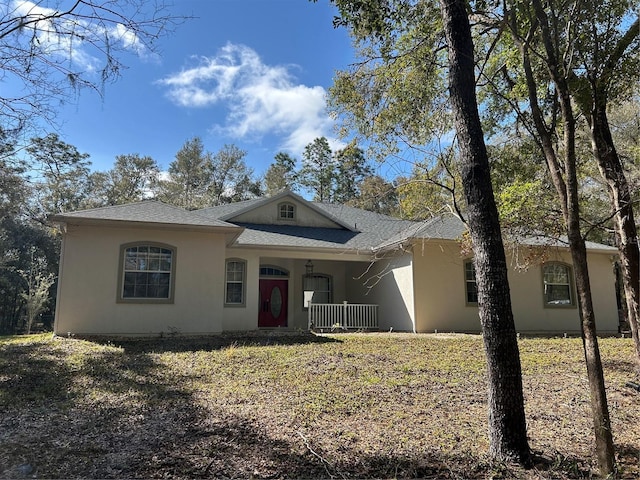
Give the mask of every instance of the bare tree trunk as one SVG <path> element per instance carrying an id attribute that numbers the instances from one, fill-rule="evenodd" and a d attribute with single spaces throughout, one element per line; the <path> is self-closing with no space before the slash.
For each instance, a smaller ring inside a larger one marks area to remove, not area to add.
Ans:
<path id="1" fill-rule="evenodd" d="M 563 203 L 562 208 L 567 230 L 575 277 L 583 343 L 590 393 L 591 406 L 596 444 L 596 451 L 600 473 L 604 477 L 611 475 L 615 472 L 615 455 L 603 372 L 596 332 L 595 315 L 593 309 L 587 261 L 586 246 L 581 232 L 575 142 L 575 121 L 570 92 L 565 74 L 554 46 L 553 35 L 550 28 L 549 20 L 540 0 L 533 0 L 533 5 L 540 29 L 541 37 L 546 55 L 545 60 L 551 79 L 556 88 L 563 124 L 564 169 L 560 167 L 555 151 L 543 147 L 549 172 L 559 197 Z M 545 126 L 538 103 L 536 89 L 531 68 L 527 46 L 521 45 L 532 113 L 535 118 L 536 129 L 543 145 L 547 146 L 551 144 L 551 134 Z"/>
<path id="2" fill-rule="evenodd" d="M 606 180 L 612 208 L 614 212 L 614 218 L 622 280 L 625 296 L 627 311 L 627 317 L 631 330 L 636 352 L 636 366 L 640 372 L 640 341 L 638 329 L 638 323 L 640 319 L 640 254 L 637 230 L 634 218 L 633 205 L 629 187 L 625 173 L 614 145 L 608 122 L 605 106 L 596 97 L 593 111 L 590 120 L 592 143 L 592 148 L 602 176 Z"/>
<path id="3" fill-rule="evenodd" d="M 449 68 L 450 94 L 455 117 L 455 123 L 460 147 L 462 178 L 468 211 L 468 222 L 473 245 L 480 317 L 487 361 L 490 452 L 492 457 L 501 460 L 514 460 L 526 465 L 530 463 L 530 449 L 527 441 L 521 368 L 507 276 L 507 266 L 490 176 L 489 163 L 478 111 L 475 89 L 473 44 L 464 0 L 441 0 L 441 9 L 449 53 Z"/>
<path id="4" fill-rule="evenodd" d="M 587 261 L 586 245 L 580 231 L 579 221 L 576 225 L 577 209 L 569 205 L 568 237 L 574 269 L 584 352 L 590 391 L 590 398 L 596 444 L 596 452 L 600 473 L 605 478 L 615 473 L 615 454 L 603 371 L 596 331 L 596 324 L 592 301 Z"/>

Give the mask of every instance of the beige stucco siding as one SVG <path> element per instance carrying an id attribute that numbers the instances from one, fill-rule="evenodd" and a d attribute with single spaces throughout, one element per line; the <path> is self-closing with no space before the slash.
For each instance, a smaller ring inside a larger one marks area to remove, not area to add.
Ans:
<path id="1" fill-rule="evenodd" d="M 225 258 L 239 259 L 247 262 L 247 272 L 246 301 L 244 306 L 227 306 L 223 308 L 223 322 L 222 326 L 224 331 L 239 331 L 254 330 L 258 328 L 259 306 L 259 280 L 260 266 L 273 266 L 289 271 L 288 284 L 288 299 L 287 304 L 288 312 L 287 329 L 306 329 L 308 325 L 308 312 L 303 307 L 303 277 L 306 271 L 305 265 L 311 255 L 298 252 L 292 252 L 275 250 L 267 251 L 256 249 L 228 248 L 225 254 Z M 346 300 L 352 301 L 347 297 L 347 285 L 346 266 L 345 262 L 330 260 L 336 258 L 335 254 L 315 254 L 326 258 L 313 258 L 314 273 L 327 275 L 331 278 L 334 303 L 340 303 Z M 288 258 L 295 254 L 298 258 Z"/>
<path id="2" fill-rule="evenodd" d="M 455 242 L 437 241 L 433 240 L 414 244 L 414 274 L 416 327 L 418 332 L 449 331 L 463 331 L 476 332 L 480 330 L 480 325 L 477 306 L 466 304 L 464 261 Z M 520 332 L 536 333 L 541 332 L 574 333 L 580 330 L 577 306 L 549 308 L 544 306 L 542 272 L 540 265 L 534 265 L 523 271 L 517 271 L 515 259 L 511 257 L 509 261 L 509 282 L 516 329 Z M 616 332 L 618 327 L 618 317 L 615 293 L 615 282 L 610 254 L 590 252 L 588 257 L 595 313 L 599 332 L 604 333 Z M 571 259 L 567 251 L 552 251 L 548 260 L 561 262 L 571 265 Z"/>
<path id="3" fill-rule="evenodd" d="M 414 314 L 413 262 L 411 254 L 403 254 L 380 259 L 374 263 L 352 264 L 348 270 L 348 293 L 349 301 L 353 303 L 372 304 L 379 305 L 378 309 L 379 329 L 387 331 L 391 328 L 396 331 L 415 331 Z"/>
<path id="4" fill-rule="evenodd" d="M 213 333 L 222 331 L 224 279 L 224 236 L 219 234 L 156 229 L 77 227 L 69 226 L 64 236 L 55 330 L 59 335 L 74 334 L 151 335 L 174 332 L 186 334 Z M 117 303 L 120 254 L 120 245 L 145 241 L 168 244 L 176 248 L 174 304 Z"/>

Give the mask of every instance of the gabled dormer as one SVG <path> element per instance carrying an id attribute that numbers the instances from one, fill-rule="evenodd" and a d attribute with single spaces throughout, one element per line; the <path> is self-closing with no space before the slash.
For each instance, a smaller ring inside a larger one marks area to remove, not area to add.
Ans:
<path id="1" fill-rule="evenodd" d="M 228 213 L 220 217 L 221 220 L 236 224 L 287 225 L 302 227 L 344 229 L 354 232 L 358 231 L 353 226 L 348 224 L 317 207 L 313 203 L 290 191 L 284 191 L 274 196 L 250 203 L 243 208 Z"/>

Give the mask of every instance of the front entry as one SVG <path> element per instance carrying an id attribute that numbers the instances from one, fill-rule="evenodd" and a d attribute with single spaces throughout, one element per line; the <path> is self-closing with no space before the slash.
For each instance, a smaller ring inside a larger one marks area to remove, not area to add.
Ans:
<path id="1" fill-rule="evenodd" d="M 284 279 L 259 279 L 259 303 L 260 307 L 258 323 L 258 327 L 287 327 L 288 285 L 288 280 Z"/>

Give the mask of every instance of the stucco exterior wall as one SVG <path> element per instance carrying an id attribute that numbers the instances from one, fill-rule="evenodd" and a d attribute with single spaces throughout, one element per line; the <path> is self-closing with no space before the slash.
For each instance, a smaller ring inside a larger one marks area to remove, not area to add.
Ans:
<path id="1" fill-rule="evenodd" d="M 381 259 L 372 264 L 353 264 L 349 266 L 347 275 L 350 280 L 348 292 L 349 301 L 353 303 L 374 304 L 379 305 L 378 311 L 379 329 L 387 331 L 391 328 L 396 331 L 415 331 L 413 269 L 412 254 L 404 254 Z"/>
<path id="2" fill-rule="evenodd" d="M 312 259 L 315 273 L 329 275 L 332 281 L 333 302 L 379 304 L 380 330 L 429 332 L 440 331 L 478 332 L 480 328 L 477 305 L 466 303 L 464 264 L 457 242 L 432 240 L 414 243 L 412 254 L 399 254 L 378 261 L 365 273 L 370 266 L 368 255 L 344 252 L 291 250 L 275 248 L 238 248 L 226 246 L 224 235 L 218 233 L 157 228 L 77 227 L 69 226 L 64 236 L 54 331 L 60 335 L 156 335 L 174 332 L 185 334 L 210 334 L 225 331 L 242 331 L 258 329 L 260 265 L 269 265 L 288 270 L 287 328 L 306 329 L 308 314 L 303 305 L 303 279 L 307 260 Z M 176 248 L 174 303 L 121 303 L 117 301 L 120 270 L 120 245 L 149 242 L 166 244 Z M 544 307 L 541 265 L 532 266 L 525 272 L 516 271 L 511 260 L 509 276 L 516 329 L 522 333 L 579 332 L 578 310 L 576 306 L 554 308 Z M 589 266 L 598 331 L 602 333 L 617 332 L 618 317 L 611 252 L 589 252 Z M 246 261 L 245 303 L 241 306 L 224 306 L 225 260 L 233 258 Z M 572 264 L 568 252 L 556 250 L 548 252 L 549 260 Z"/>
<path id="3" fill-rule="evenodd" d="M 219 234 L 157 229 L 75 227 L 69 226 L 64 236 L 55 324 L 55 332 L 60 335 L 74 334 L 85 335 L 152 335 L 174 331 L 184 334 L 216 333 L 222 331 L 224 283 L 224 236 Z M 176 247 L 174 304 L 117 303 L 120 254 L 120 244 L 145 241 L 160 242 Z"/>
<path id="4" fill-rule="evenodd" d="M 414 273 L 416 328 L 418 332 L 448 331 L 469 332 L 480 332 L 480 325 L 477 305 L 466 303 L 464 260 L 461 256 L 459 246 L 454 242 L 432 240 L 414 244 Z M 542 266 L 536 264 L 521 272 L 514 269 L 515 261 L 509 258 L 509 282 L 516 329 L 524 333 L 577 333 L 580 329 L 578 309 L 576 305 L 568 307 L 545 307 L 543 296 Z M 615 282 L 610 254 L 589 252 L 588 259 L 597 325 L 599 333 L 616 333 L 618 328 L 618 316 L 615 292 Z M 547 261 L 559 261 L 571 265 L 569 253 L 565 251 L 551 251 Z"/>
<path id="5" fill-rule="evenodd" d="M 225 254 L 225 259 L 234 258 L 243 260 L 247 262 L 247 272 L 246 301 L 244 306 L 223 306 L 223 331 L 239 331 L 254 330 L 258 328 L 259 286 L 259 280 L 260 266 L 265 265 L 278 267 L 289 271 L 288 284 L 288 298 L 287 302 L 288 314 L 287 328 L 305 330 L 308 326 L 308 312 L 303 306 L 303 277 L 306 271 L 305 265 L 309 258 L 298 253 L 298 258 L 287 258 L 293 253 L 275 250 L 268 252 L 256 249 L 248 249 L 228 248 Z M 325 259 L 313 258 L 314 273 L 329 275 L 332 282 L 334 303 L 340 303 L 346 300 L 352 301 L 347 297 L 347 285 L 346 268 L 345 262 L 330 260 L 336 256 L 324 254 Z"/>

